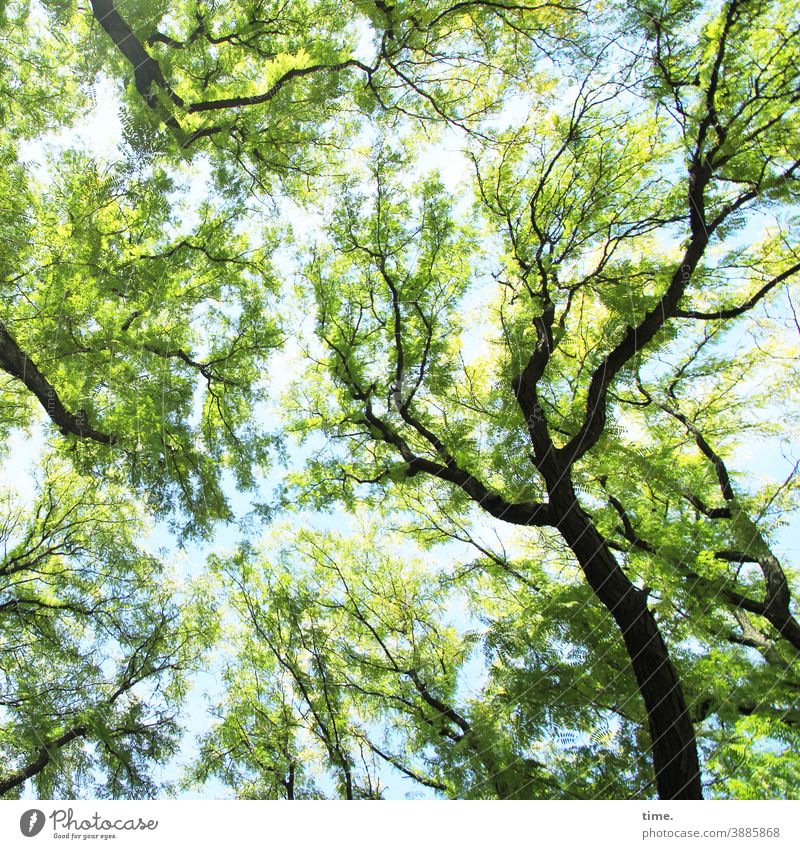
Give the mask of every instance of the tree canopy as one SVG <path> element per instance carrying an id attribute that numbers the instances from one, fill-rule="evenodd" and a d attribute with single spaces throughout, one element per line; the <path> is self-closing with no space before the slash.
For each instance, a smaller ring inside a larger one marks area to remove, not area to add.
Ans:
<path id="1" fill-rule="evenodd" d="M 138 797 L 166 792 L 157 777 L 202 707 L 188 692 L 201 664 L 213 664 L 221 684 L 177 786 L 197 789 L 213 779 L 241 798 L 381 798 L 404 792 L 448 798 L 786 798 L 800 788 L 800 623 L 797 618 L 798 397 L 797 230 L 800 189 L 800 18 L 796 0 L 601 2 L 194 2 L 40 0 L 1 5 L 0 438 L 9 485 L 0 570 L 0 790 L 15 795 L 31 779 L 37 792 Z M 102 91 L 111 92 L 120 138 L 99 152 L 79 140 Z M 36 436 L 34 492 L 27 495 L 14 458 L 21 432 Z M 182 546 L 192 567 L 181 577 L 163 563 Z"/>

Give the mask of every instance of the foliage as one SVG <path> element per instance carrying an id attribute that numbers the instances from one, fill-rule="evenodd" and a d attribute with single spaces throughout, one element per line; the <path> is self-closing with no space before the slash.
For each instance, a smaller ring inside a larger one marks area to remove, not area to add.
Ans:
<path id="1" fill-rule="evenodd" d="M 20 793 L 26 779 L 33 778 L 37 795 L 50 798 L 84 793 L 113 797 L 155 795 L 157 787 L 152 776 L 153 765 L 166 763 L 177 749 L 181 724 L 176 708 L 185 694 L 188 678 L 211 631 L 201 608 L 186 596 L 184 614 L 178 617 L 178 588 L 159 561 L 141 551 L 134 540 L 142 531 L 141 521 L 122 494 L 111 488 L 98 489 L 95 482 L 51 460 L 31 508 L 15 507 L 12 493 L 3 493 L 4 517 L 0 532 L 3 553 L 0 562 L 0 616 L 2 620 L 2 688 L 0 692 L 0 748 L 3 758 L 0 786 L 4 794 Z"/>
<path id="2" fill-rule="evenodd" d="M 67 438 L 64 445 L 81 468 L 143 490 L 152 509 L 184 521 L 183 533 L 203 533 L 214 520 L 231 517 L 221 485 L 222 470 L 231 468 L 242 488 L 253 485 L 255 468 L 267 466 L 271 439 L 252 422 L 252 411 L 264 393 L 259 373 L 269 352 L 279 343 L 278 321 L 266 315 L 277 292 L 268 257 L 271 245 L 255 245 L 232 225 L 229 213 L 210 199 L 192 209 L 164 167 L 136 170 L 126 163 L 102 165 L 77 152 L 65 151 L 44 190 L 30 180 L 14 219 L 26 222 L 26 233 L 7 245 L 8 278 L 3 288 L 6 369 L 18 380 L 5 381 L 3 391 L 18 424 L 30 419 L 30 401 L 43 407 Z M 20 182 L 25 172 L 12 161 L 9 175 Z M 46 374 L 37 385 L 33 367 Z M 31 361 L 26 351 L 38 352 Z"/>
<path id="3" fill-rule="evenodd" d="M 797 507 L 798 324 L 792 287 L 800 268 L 797 244 L 800 54 L 797 0 L 645 0 L 629 3 L 240 1 L 236 3 L 44 0 L 43 5 L 5 4 L 0 26 L 1 117 L 0 439 L 45 425 L 48 461 L 32 513 L 10 511 L 6 527 L 3 742 L 13 766 L 1 785 L 13 793 L 31 776 L 40 792 L 80 792 L 101 773 L 99 793 L 154 793 L 147 766 L 171 755 L 191 664 L 220 628 L 224 687 L 186 784 L 217 778 L 245 798 L 382 798 L 398 782 L 449 798 L 772 797 L 797 795 L 797 572 L 787 562 L 782 535 Z M 177 588 L 153 581 L 159 567 L 138 541 L 136 499 L 151 519 L 169 519 L 181 545 L 212 535 L 243 501 L 267 518 L 288 514 L 268 545 L 245 544 L 207 561 L 217 600 L 202 595 L 176 619 Z M 124 140 L 106 161 L 78 147 L 69 136 L 101 79 L 116 87 Z M 151 727 L 133 690 L 147 680 L 160 692 Z M 749 455 L 786 453 L 764 478 Z M 266 394 L 270 369 L 287 388 L 279 398 Z M 266 492 L 276 456 L 291 467 Z M 62 138 L 45 154 L 46 132 L 59 130 Z M 354 522 L 353 537 L 329 528 Z"/>

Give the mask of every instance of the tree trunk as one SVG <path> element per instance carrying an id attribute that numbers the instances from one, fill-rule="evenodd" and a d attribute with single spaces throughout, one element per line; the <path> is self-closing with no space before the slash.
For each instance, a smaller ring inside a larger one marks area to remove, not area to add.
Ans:
<path id="1" fill-rule="evenodd" d="M 661 799 L 703 799 L 694 729 L 679 680 L 653 615 L 647 605 L 645 593 L 635 587 L 622 570 L 590 518 L 580 506 L 571 485 L 562 483 L 551 495 L 558 530 L 575 555 L 594 593 L 609 611 L 620 628 L 647 711 L 658 794 Z"/>

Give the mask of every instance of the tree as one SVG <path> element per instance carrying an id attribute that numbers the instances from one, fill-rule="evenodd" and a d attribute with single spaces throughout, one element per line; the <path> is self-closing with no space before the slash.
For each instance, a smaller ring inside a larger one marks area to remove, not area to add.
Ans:
<path id="1" fill-rule="evenodd" d="M 342 798 L 382 798 L 380 764 L 387 764 L 421 785 L 452 796 L 528 798 L 534 789 L 551 783 L 537 762 L 517 756 L 512 743 L 502 735 L 510 716 L 493 717 L 482 703 L 461 708 L 456 688 L 473 641 L 447 624 L 443 588 L 421 563 L 398 564 L 384 552 L 380 541 L 371 536 L 354 541 L 301 532 L 294 545 L 281 551 L 278 563 L 252 562 L 248 551 L 215 565 L 242 624 L 236 642 L 240 651 L 228 674 L 228 699 L 219 711 L 220 721 L 204 742 L 194 775 L 202 779 L 216 771 L 245 796 L 313 797 L 323 792 L 309 778 L 319 766 L 334 777 L 335 793 Z"/>
<path id="2" fill-rule="evenodd" d="M 39 401 L 81 464 L 146 491 L 152 509 L 167 514 L 176 499 L 192 533 L 230 516 L 219 467 L 226 463 L 245 487 L 266 464 L 269 439 L 257 425 L 264 357 L 279 339 L 270 300 L 275 274 L 241 234 L 251 198 L 279 197 L 277 212 L 311 208 L 324 222 L 325 238 L 297 246 L 303 277 L 294 297 L 316 316 L 316 341 L 299 325 L 309 365 L 287 400 L 286 430 L 325 444 L 285 489 L 284 506 L 370 503 L 400 512 L 418 538 L 473 540 L 477 511 L 524 529 L 530 553 L 521 564 L 485 554 L 480 568 L 524 579 L 552 553 L 578 566 L 606 625 L 593 636 L 570 637 L 598 661 L 626 656 L 629 666 L 610 677 L 611 705 L 587 692 L 587 711 L 611 711 L 626 730 L 630 769 L 664 798 L 701 797 L 701 769 L 724 772 L 737 747 L 754 752 L 730 725 L 775 747 L 793 735 L 791 704 L 800 636 L 790 570 L 782 566 L 774 536 L 776 520 L 796 503 L 796 465 L 782 484 L 761 486 L 736 470 L 738 436 L 791 434 L 794 422 L 777 399 L 793 400 L 794 304 L 779 300 L 800 269 L 791 231 L 799 169 L 797 3 L 730 0 L 718 6 L 684 1 L 603 6 L 490 2 L 367 4 L 182 3 L 177 7 L 92 1 L 88 10 L 66 2 L 46 3 L 50 19 L 72 36 L 65 55 L 90 81 L 101 68 L 123 80 L 129 152 L 147 165 L 140 178 L 121 166 L 106 174 L 67 156 L 57 192 L 36 191 L 14 211 L 32 209 L 53 237 L 37 252 L 23 239 L 5 262 L 10 286 L 26 280 L 22 298 L 7 297 L 12 319 L 0 325 L 0 361 L 17 407 Z M 246 610 L 262 650 L 245 650 L 244 662 L 271 670 L 267 730 L 282 765 L 253 792 L 285 793 L 296 758 L 284 679 L 308 688 L 306 727 L 346 795 L 377 792 L 369 767 L 355 782 L 351 705 L 334 703 L 325 684 L 328 658 L 275 639 L 294 596 L 278 593 L 271 611 L 255 580 L 256 615 Z M 196 229 L 169 219 L 167 198 L 184 162 L 206 157 L 217 188 Z M 457 138 L 473 170 L 472 184 L 458 199 L 435 174 L 414 174 L 419 152 L 435 139 Z M 500 666 L 537 668 L 523 618 L 507 608 L 491 611 L 496 625 L 514 623 L 495 655 Z M 737 684 L 733 704 L 703 678 L 705 649 Z M 645 777 L 631 751 L 643 722 L 652 748 L 653 774 Z M 141 366 L 161 373 L 162 401 L 133 380 Z M 602 768 L 592 779 L 565 779 L 579 793 L 604 792 Z M 194 383 L 207 382 L 200 426 L 191 422 Z M 539 580 L 546 600 L 570 598 L 561 580 Z M 450 774 L 433 780 L 457 794 L 473 785 Z M 231 704 L 234 718 L 262 704 L 257 694 Z M 558 637 L 545 631 L 538 653 L 558 653 Z M 356 634 L 362 625 L 348 607 L 340 623 Z M 315 621 L 296 620 L 293 634 L 317 633 Z M 335 715 L 349 731 L 341 741 L 329 731 Z M 84 299 L 71 293 L 87 271 L 90 285 Z M 518 775 L 496 794 L 519 795 Z M 205 353 L 194 319 L 213 337 Z M 118 281 L 135 278 L 136 304 Z M 219 766 L 231 778 L 239 767 L 223 757 Z M 244 733 L 236 743 L 252 773 Z M 54 291 L 59 313 L 43 308 Z M 524 689 L 512 689 L 523 713 Z"/>
<path id="3" fill-rule="evenodd" d="M 656 21 L 656 65 L 639 101 L 634 78 L 604 70 L 600 60 L 578 84 L 578 94 L 566 115 L 534 109 L 528 122 L 494 138 L 474 154 L 479 203 L 485 223 L 504 244 L 491 272 L 500 293 L 492 304 L 500 354 L 480 369 L 468 366 L 457 340 L 463 332 L 462 304 L 481 281 L 441 188 L 423 184 L 414 200 L 406 199 L 388 158 L 379 153 L 371 167 L 372 190 L 364 197 L 344 186 L 331 234 L 331 251 L 313 259 L 307 272 L 318 302 L 319 336 L 330 352 L 310 393 L 311 420 L 347 443 L 326 465 L 343 469 L 345 495 L 353 483 L 382 485 L 388 480 L 430 475 L 508 523 L 556 528 L 621 632 L 647 709 L 659 795 L 668 799 L 700 796 L 700 778 L 690 711 L 643 586 L 636 587 L 614 550 L 632 545 L 657 556 L 673 528 L 670 511 L 655 544 L 642 540 L 617 494 L 606 495 L 612 470 L 620 493 L 627 489 L 627 464 L 606 466 L 607 424 L 637 405 L 665 410 L 690 435 L 705 463 L 705 480 L 685 484 L 672 468 L 671 486 L 682 492 L 686 507 L 697 510 L 727 541 L 713 556 L 733 563 L 758 562 L 764 573 L 763 596 L 756 601 L 736 590 L 736 579 L 721 590 L 735 609 L 747 608 L 765 617 L 795 647 L 797 631 L 785 573 L 733 488 L 724 460 L 702 435 L 702 415 L 682 413 L 676 393 L 703 349 L 698 343 L 686 363 L 680 349 L 692 329 L 678 337 L 678 320 L 721 321 L 741 316 L 800 268 L 786 234 L 744 247 L 730 235 L 731 225 L 762 199 L 789 210 L 796 199 L 797 148 L 792 103 L 796 96 L 795 57 L 763 34 L 772 10 L 733 2 L 708 24 L 696 46 L 686 42 L 672 59 L 693 73 L 692 84 L 671 77 L 659 52 L 662 22 Z M 745 294 L 694 307 L 710 278 L 728 282 L 734 269 L 745 277 Z M 641 375 L 667 347 L 679 365 L 658 386 L 668 400 L 654 399 Z M 592 496 L 610 500 L 624 531 L 622 545 L 600 529 Z M 678 100 L 676 125 L 664 125 L 662 87 Z M 725 506 L 708 506 L 715 485 Z M 722 373 L 720 362 L 696 367 Z M 680 561 L 693 546 L 682 540 Z M 711 244 L 719 257 L 703 260 Z M 690 565 L 687 577 L 703 585 Z"/>
<path id="4" fill-rule="evenodd" d="M 150 774 L 154 765 L 165 763 L 175 752 L 180 739 L 180 709 L 189 678 L 210 635 L 200 610 L 187 593 L 182 614 L 178 611 L 179 592 L 160 562 L 138 549 L 135 540 L 144 528 L 122 494 L 107 486 L 99 490 L 95 482 L 52 461 L 31 508 L 15 507 L 12 492 L 3 493 L 4 517 L 0 532 L 0 645 L 2 649 L 0 704 L 0 794 L 14 797 L 31 778 L 40 797 L 72 796 L 88 788 L 90 793 L 111 796 L 155 796 L 157 786 Z"/>
<path id="5" fill-rule="evenodd" d="M 457 577 L 432 568 L 400 535 L 343 537 L 301 531 L 288 545 L 276 534 L 274 559 L 263 559 L 245 548 L 229 559 L 214 561 L 215 571 L 237 617 L 236 655 L 228 671 L 226 699 L 217 709 L 219 720 L 204 741 L 191 777 L 202 779 L 216 773 L 241 796 L 299 798 L 329 793 L 344 798 L 377 798 L 402 775 L 423 790 L 452 798 L 589 797 L 579 782 L 604 786 L 608 795 L 620 794 L 632 776 L 630 758 L 613 757 L 598 744 L 608 729 L 601 706 L 583 698 L 563 699 L 563 678 L 585 679 L 585 671 L 551 643 L 576 621 L 566 615 L 584 589 L 553 585 L 551 593 L 542 593 L 525 579 L 507 583 L 513 568 L 490 577 L 491 569 L 471 569 Z M 540 630 L 526 649 L 540 655 L 522 666 L 506 663 L 515 642 Z M 475 620 L 467 630 L 454 612 L 469 606 L 491 627 L 485 629 Z M 486 679 L 479 687 L 469 672 L 483 654 L 487 662 Z M 523 567 L 532 580 L 547 579 L 530 562 Z M 584 741 L 579 764 L 573 761 L 579 736 Z M 597 630 L 608 632 L 607 622 L 595 615 Z M 408 550 L 402 561 L 393 554 L 399 548 Z M 534 610 L 546 603 L 547 616 Z"/>
<path id="6" fill-rule="evenodd" d="M 224 641 L 233 648 L 225 674 L 225 694 L 214 710 L 215 721 L 188 776 L 189 783 L 217 777 L 240 798 L 380 798 L 406 791 L 448 798 L 640 798 L 652 793 L 652 765 L 648 756 L 647 717 L 628 671 L 624 645 L 575 564 L 553 537 L 546 548 L 538 541 L 526 550 L 494 550 L 472 538 L 478 558 L 454 570 L 451 552 L 416 551 L 406 534 L 357 533 L 349 537 L 279 527 L 264 551 L 245 547 L 231 557 L 215 559 L 212 565 L 231 628 Z M 709 604 L 698 617 L 696 598 L 692 610 L 658 603 L 659 622 L 672 637 L 672 653 L 693 712 L 709 793 L 715 797 L 771 798 L 792 794 L 797 772 L 797 672 L 779 648 L 767 664 L 736 641 L 724 614 Z M 438 525 L 436 532 L 463 535 L 463 527 Z"/>
<path id="7" fill-rule="evenodd" d="M 103 166 L 69 150 L 53 165 L 55 172 L 47 188 L 30 184 L 17 162 L 9 167 L 8 180 L 28 190 L 9 192 L 20 208 L 14 211 L 15 225 L 25 230 L 7 245 L 3 319 L 0 323 L 0 368 L 5 378 L 1 389 L 17 425 L 30 421 L 33 408 L 41 408 L 64 437 L 63 445 L 82 468 L 141 489 L 155 513 L 174 516 L 186 534 L 206 533 L 214 520 L 231 518 L 221 484 L 222 471 L 228 468 L 243 488 L 252 485 L 256 467 L 265 468 L 272 439 L 255 426 L 250 413 L 263 394 L 258 375 L 270 351 L 280 343 L 277 322 L 266 316 L 275 293 L 267 247 L 251 244 L 210 198 L 193 210 L 163 168 L 136 169 L 122 163 Z M 192 215 L 199 220 L 194 227 L 185 226 Z"/>

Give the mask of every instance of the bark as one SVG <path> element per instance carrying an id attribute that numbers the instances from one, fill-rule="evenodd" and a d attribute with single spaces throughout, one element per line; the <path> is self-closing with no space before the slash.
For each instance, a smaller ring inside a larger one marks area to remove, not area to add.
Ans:
<path id="1" fill-rule="evenodd" d="M 575 459 L 596 442 L 605 426 L 606 392 L 611 379 L 599 369 L 593 376 L 590 396 L 594 393 L 596 407 L 591 407 L 581 431 L 568 445 L 559 450 L 552 441 L 547 422 L 538 401 L 537 384 L 544 372 L 553 346 L 552 331 L 553 311 L 549 299 L 536 325 L 538 344 L 525 369 L 511 384 L 525 419 L 534 453 L 533 462 L 546 481 L 549 497 L 546 514 L 576 557 L 593 592 L 609 611 L 620 629 L 648 715 L 653 760 L 659 797 L 663 799 L 702 799 L 702 789 L 694 729 L 679 680 L 653 615 L 647 606 L 645 594 L 633 585 L 620 567 L 608 545 L 579 503 L 571 481 L 571 469 Z M 612 374 L 639 348 L 642 340 L 629 335 L 605 361 L 615 363 Z M 647 342 L 663 324 L 668 311 L 662 315 L 652 312 L 638 327 L 647 329 Z M 677 291 L 670 296 L 677 303 Z"/>
<path id="2" fill-rule="evenodd" d="M 125 19 L 119 14 L 112 0 L 90 0 L 94 17 L 116 46 L 133 67 L 136 88 L 150 107 L 156 106 L 155 86 L 164 90 L 176 105 L 183 106 L 182 101 L 171 89 L 164 77 L 159 64 L 146 50 L 142 42 L 136 35 Z"/>
<path id="3" fill-rule="evenodd" d="M 34 760 L 23 768 L 0 780 L 0 795 L 4 795 L 10 791 L 41 772 L 48 764 L 52 757 L 52 752 L 60 749 L 67 745 L 75 739 L 86 736 L 86 729 L 82 726 L 76 726 L 53 740 L 48 742 L 39 749 Z"/>
<path id="4" fill-rule="evenodd" d="M 74 414 L 67 410 L 55 389 L 44 376 L 25 351 L 21 348 L 2 323 L 0 321 L 0 369 L 19 380 L 34 394 L 49 417 L 60 428 L 62 435 L 71 434 L 103 444 L 112 445 L 116 441 L 113 436 L 97 431 L 90 426 L 84 413 Z"/>
<path id="5" fill-rule="evenodd" d="M 195 113 L 253 106 L 266 103 L 273 99 L 285 85 L 293 79 L 323 73 L 333 73 L 350 68 L 356 68 L 371 74 L 373 70 L 359 61 L 353 59 L 333 64 L 319 64 L 301 68 L 293 68 L 284 73 L 272 86 L 269 90 L 259 95 L 247 96 L 239 96 L 215 100 L 203 101 L 190 104 L 186 110 L 190 113 Z"/>
<path id="6" fill-rule="evenodd" d="M 634 586 L 619 565 L 590 518 L 580 506 L 571 484 L 562 484 L 553 494 L 553 509 L 559 517 L 558 529 L 580 564 L 587 580 L 597 597 L 609 611 L 620 629 L 648 715 L 654 766 L 659 797 L 663 799 L 703 799 L 694 728 L 678 677 L 653 615 L 647 606 L 646 594 Z"/>

